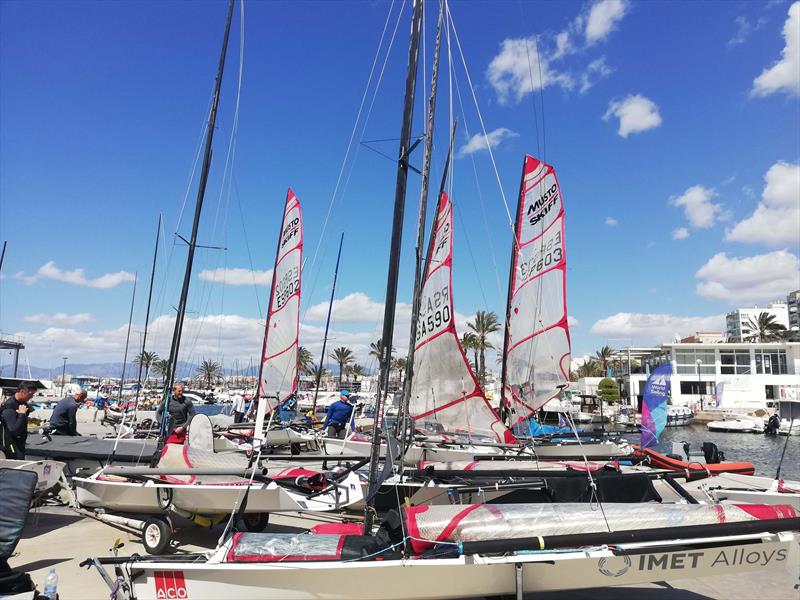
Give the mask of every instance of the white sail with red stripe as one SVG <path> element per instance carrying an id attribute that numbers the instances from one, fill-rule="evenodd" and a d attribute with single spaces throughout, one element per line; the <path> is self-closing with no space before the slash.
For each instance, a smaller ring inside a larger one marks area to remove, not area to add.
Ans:
<path id="1" fill-rule="evenodd" d="M 467 360 L 459 340 L 455 324 L 452 291 L 452 236 L 453 230 L 452 207 L 447 195 L 444 191 L 439 198 L 420 297 L 420 309 L 415 340 L 415 350 L 409 412 L 417 428 L 423 431 L 488 439 L 494 442 L 511 443 L 517 441 L 491 408 Z"/>
<path id="2" fill-rule="evenodd" d="M 530 416 L 548 401 L 558 395 L 559 385 L 568 384 L 571 351 L 566 309 L 566 272 L 564 212 L 561 192 L 554 167 L 530 156 L 525 156 L 515 230 L 504 355 L 504 398 L 507 406 L 512 409 L 516 423 Z"/>
<path id="3" fill-rule="evenodd" d="M 266 328 L 259 389 L 259 408 L 256 421 L 256 436 L 262 432 L 264 415 L 296 392 L 297 384 L 297 369 L 303 235 L 300 201 L 290 188 L 287 194 L 272 282 Z"/>

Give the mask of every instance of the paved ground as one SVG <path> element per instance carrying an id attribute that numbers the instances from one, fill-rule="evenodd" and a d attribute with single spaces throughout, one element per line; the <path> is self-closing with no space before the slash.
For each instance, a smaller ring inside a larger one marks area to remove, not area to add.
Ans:
<path id="1" fill-rule="evenodd" d="M 96 571 L 79 568 L 79 563 L 89 556 L 110 555 L 109 549 L 118 537 L 125 544 L 121 554 L 144 553 L 138 536 L 78 514 L 67 507 L 56 506 L 39 508 L 31 512 L 20 543 L 10 562 L 12 567 L 28 571 L 41 589 L 49 569 L 55 565 L 59 578 L 59 593 L 62 600 L 99 600 L 108 598 L 108 590 Z M 700 580 L 674 581 L 669 584 L 584 590 L 567 593 L 532 594 L 529 598 L 539 600 L 697 600 L 711 598 L 726 599 L 800 600 L 800 564 L 796 564 L 789 571 L 760 575 L 746 574 Z M 209 530 L 196 527 L 186 528 L 176 534 L 176 552 L 196 552 L 213 547 L 222 530 L 222 525 Z M 270 531 L 287 531 L 309 525 L 308 519 L 289 516 L 273 515 Z"/>

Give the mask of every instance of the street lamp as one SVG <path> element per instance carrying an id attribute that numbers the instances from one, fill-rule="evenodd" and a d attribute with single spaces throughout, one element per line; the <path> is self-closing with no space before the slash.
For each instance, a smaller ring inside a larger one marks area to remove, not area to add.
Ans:
<path id="1" fill-rule="evenodd" d="M 700 410 L 703 411 L 704 407 L 703 403 L 704 397 L 701 390 L 701 386 L 702 382 L 700 372 L 700 366 L 702 363 L 702 359 L 696 359 L 696 366 L 698 381 L 698 390 L 700 394 Z"/>
<path id="2" fill-rule="evenodd" d="M 62 376 L 61 394 L 64 395 L 65 381 L 65 376 L 66 362 L 68 358 L 67 356 L 63 357 Z"/>

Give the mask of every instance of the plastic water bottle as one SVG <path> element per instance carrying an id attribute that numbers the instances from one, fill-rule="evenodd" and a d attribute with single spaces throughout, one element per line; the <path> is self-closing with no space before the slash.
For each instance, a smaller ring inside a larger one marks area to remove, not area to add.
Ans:
<path id="1" fill-rule="evenodd" d="M 57 596 L 57 586 L 58 578 L 55 567 L 52 567 L 47 577 L 46 578 L 43 593 L 49 600 L 56 600 Z"/>

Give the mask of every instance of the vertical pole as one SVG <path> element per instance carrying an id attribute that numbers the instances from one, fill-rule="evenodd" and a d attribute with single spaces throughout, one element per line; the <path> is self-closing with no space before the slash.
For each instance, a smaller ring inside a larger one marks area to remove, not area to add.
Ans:
<path id="1" fill-rule="evenodd" d="M 329 304 L 324 335 L 320 362 L 317 371 L 316 376 L 314 396 L 312 406 L 312 413 L 315 412 L 318 398 L 319 387 L 322 373 L 322 367 L 325 356 L 326 347 L 329 329 L 336 286 L 340 261 L 344 232 L 341 233 L 339 245 L 334 273 L 333 282 Z"/>
<path id="2" fill-rule="evenodd" d="M 401 130 L 391 246 L 387 282 L 383 328 L 381 339 L 381 370 L 377 390 L 369 475 L 370 489 L 365 514 L 365 532 L 370 532 L 373 521 L 373 513 L 372 506 L 380 452 L 380 443 L 381 437 L 379 429 L 383 397 L 387 393 L 390 371 L 391 353 L 396 305 L 406 188 L 408 169 L 408 156 L 412 127 L 422 15 L 423 0 L 415 0 L 412 20 L 411 37 L 408 58 L 408 68 L 405 89 L 404 112 Z"/>
<path id="3" fill-rule="evenodd" d="M 68 358 L 68 357 L 64 356 L 63 359 L 62 373 L 61 382 L 61 392 L 62 396 L 64 395 L 65 381 L 65 374 L 66 362 Z"/>
<path id="4" fill-rule="evenodd" d="M 143 338 L 141 342 L 141 349 L 138 373 L 137 376 L 137 387 L 135 401 L 134 416 L 136 410 L 138 410 L 142 371 L 144 354 L 146 350 L 146 345 L 150 314 L 153 288 L 158 252 L 159 241 L 162 217 L 159 213 L 156 238 L 149 285 L 149 291 L 147 304 Z M 150 367 L 148 365 L 148 376 Z"/>
<path id="5" fill-rule="evenodd" d="M 423 161 L 422 180 L 418 221 L 415 272 L 412 301 L 412 310 L 408 350 L 404 382 L 396 429 L 398 433 L 404 432 L 413 376 L 413 367 L 417 334 L 416 333 L 420 304 L 421 285 L 423 276 L 423 249 L 425 245 L 425 230 L 430 172 L 430 168 L 436 105 L 438 80 L 438 73 L 441 39 L 441 32 L 444 10 L 444 0 L 440 0 L 440 9 L 437 27 L 431 79 L 431 88 L 428 104 L 428 117 Z M 434 229 L 438 213 L 438 200 L 437 211 L 434 215 Z M 445 174 L 448 169 L 445 165 Z"/>
<path id="6" fill-rule="evenodd" d="M 216 78 L 215 87 L 206 135 L 204 158 L 198 189 L 191 236 L 190 238 L 186 265 L 180 300 L 177 312 L 169 358 L 169 364 L 164 391 L 164 418 L 161 424 L 161 438 L 165 432 L 167 414 L 166 405 L 170 397 L 177 367 L 182 330 L 184 322 L 193 262 L 201 213 L 210 167 L 212 155 L 212 145 L 228 43 L 231 23 L 234 6 L 234 0 L 229 0 L 225 30 Z"/>

